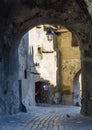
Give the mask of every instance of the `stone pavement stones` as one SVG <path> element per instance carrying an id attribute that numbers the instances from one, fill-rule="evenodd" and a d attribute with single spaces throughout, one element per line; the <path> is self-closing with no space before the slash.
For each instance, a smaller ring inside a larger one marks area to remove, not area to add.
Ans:
<path id="1" fill-rule="evenodd" d="M 51 106 L 44 106 L 46 107 L 41 106 L 37 107 L 38 106 L 33 107 L 32 106 L 28 112 L 29 113 L 21 113 L 14 115 L 12 115 L 0 116 L 0 130 L 92 130 L 92 117 L 85 117 L 81 115 L 80 114 L 80 107 L 71 106 L 57 105 L 53 105 Z M 68 113 L 69 117 L 67 115 Z"/>

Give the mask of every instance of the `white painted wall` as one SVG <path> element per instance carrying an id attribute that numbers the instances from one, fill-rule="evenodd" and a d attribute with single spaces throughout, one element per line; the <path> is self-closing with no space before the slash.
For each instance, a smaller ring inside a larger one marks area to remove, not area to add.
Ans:
<path id="1" fill-rule="evenodd" d="M 48 80 L 49 80 L 52 85 L 53 83 L 53 86 L 56 86 L 56 69 L 57 71 L 56 62 L 56 53 L 53 48 L 53 41 L 50 41 L 50 42 L 47 40 L 46 33 L 43 29 L 43 25 L 40 29 L 37 29 L 36 27 L 32 29 L 26 34 L 24 36 L 22 39 L 18 49 L 19 53 L 19 80 L 22 80 L 22 101 L 25 106 L 26 106 L 27 110 L 30 109 L 31 106 L 35 105 L 35 82 L 39 81 Z M 38 46 L 43 48 L 43 50 L 49 51 L 53 51 L 53 53 L 42 53 L 42 55 L 41 56 L 38 52 Z M 25 68 L 27 71 L 27 79 L 24 78 L 24 72 Z M 39 63 L 39 66 L 34 66 L 34 63 Z M 40 73 L 40 75 L 30 73 L 32 72 L 36 73 Z"/>
<path id="2" fill-rule="evenodd" d="M 31 68 L 32 71 L 38 71 L 36 72 L 40 73 L 40 78 L 39 76 L 35 76 L 34 82 L 35 80 L 35 82 L 42 79 L 45 80 L 49 80 L 51 84 L 52 83 L 55 87 L 56 85 L 56 69 L 57 71 L 56 62 L 56 53 L 53 48 L 53 41 L 50 41 L 50 43 L 47 39 L 46 35 L 46 31 L 43 30 L 43 25 L 42 28 L 38 29 L 37 28 L 33 28 L 33 29 L 29 31 L 29 48 L 32 48 L 33 46 L 34 53 L 33 58 L 35 64 L 36 62 L 40 64 L 39 65 L 38 67 Z M 50 51 L 54 51 L 53 53 L 49 53 L 47 54 L 43 53 L 42 56 L 39 54 L 38 53 L 38 49 L 37 51 L 38 46 L 43 48 L 43 50 Z M 33 64 L 32 62 L 31 67 Z"/>

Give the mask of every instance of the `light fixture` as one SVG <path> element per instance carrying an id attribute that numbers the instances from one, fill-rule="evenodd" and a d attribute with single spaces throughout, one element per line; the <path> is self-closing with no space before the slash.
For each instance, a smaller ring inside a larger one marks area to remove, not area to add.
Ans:
<path id="1" fill-rule="evenodd" d="M 52 41 L 53 39 L 54 31 L 53 30 L 49 28 L 48 30 L 47 28 L 47 33 L 46 33 L 48 41 Z"/>

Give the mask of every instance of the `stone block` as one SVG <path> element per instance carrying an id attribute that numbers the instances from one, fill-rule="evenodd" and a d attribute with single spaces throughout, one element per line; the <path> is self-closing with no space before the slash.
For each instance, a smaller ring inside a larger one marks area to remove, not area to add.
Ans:
<path id="1" fill-rule="evenodd" d="M 84 57 L 92 57 L 92 51 L 86 50 L 84 52 Z"/>
<path id="2" fill-rule="evenodd" d="M 91 72 L 92 70 L 92 62 L 90 62 L 86 61 L 84 64 L 85 69 L 87 72 Z"/>
<path id="3" fill-rule="evenodd" d="M 0 98 L 0 114 L 5 114 L 6 110 L 6 106 L 4 101 Z"/>

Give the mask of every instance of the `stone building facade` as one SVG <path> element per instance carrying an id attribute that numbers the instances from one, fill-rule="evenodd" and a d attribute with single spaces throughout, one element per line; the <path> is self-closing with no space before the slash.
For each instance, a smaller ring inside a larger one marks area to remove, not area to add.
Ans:
<path id="1" fill-rule="evenodd" d="M 74 79 L 75 75 L 81 70 L 80 52 L 80 48 L 78 42 L 78 41 L 74 35 L 70 31 L 66 29 L 67 30 L 63 29 L 65 30 L 62 29 L 62 33 L 58 36 L 57 37 L 58 48 L 61 54 L 61 78 L 62 84 L 61 82 L 62 86 L 62 102 L 65 104 L 75 104 L 74 102 L 74 98 L 76 94 L 79 90 L 79 88 L 75 93 L 75 88 Z M 78 96 L 80 97 L 80 95 L 78 92 Z M 80 84 L 79 87 L 80 89 Z"/>
<path id="2" fill-rule="evenodd" d="M 76 74 L 80 69 L 80 54 L 79 45 L 75 46 L 72 46 L 72 37 L 72 33 L 68 30 L 64 28 L 65 29 L 60 29 L 56 30 L 59 31 L 59 35 L 57 35 L 57 31 L 53 36 L 53 37 L 52 41 L 49 41 L 46 34 L 47 30 L 45 29 L 47 25 L 39 25 L 39 28 L 38 26 L 32 29 L 26 34 L 25 34 L 21 40 L 21 42 L 18 49 L 19 59 L 19 82 L 21 89 L 19 93 L 21 98 L 22 104 L 28 109 L 26 110 L 30 109 L 30 107 L 36 103 L 36 99 L 35 92 L 36 94 L 36 88 L 40 91 L 40 95 L 38 95 L 38 99 L 37 100 L 40 100 L 39 103 L 53 103 L 57 104 L 59 103 L 70 104 L 74 104 L 73 94 L 72 94 L 74 90 L 73 81 L 74 77 Z M 46 94 L 46 91 L 44 91 L 44 86 L 48 84 L 49 89 L 49 93 L 46 98 L 49 100 L 47 102 L 45 98 Z M 43 88 L 37 88 L 36 84 L 40 82 L 40 86 L 37 86 Z M 78 89 L 75 93 L 76 96 L 76 94 L 79 90 Z M 49 29 L 51 25 L 48 25 L 49 26 Z M 55 29 L 53 25 L 52 27 Z M 78 42 L 77 39 L 76 42 Z"/>

